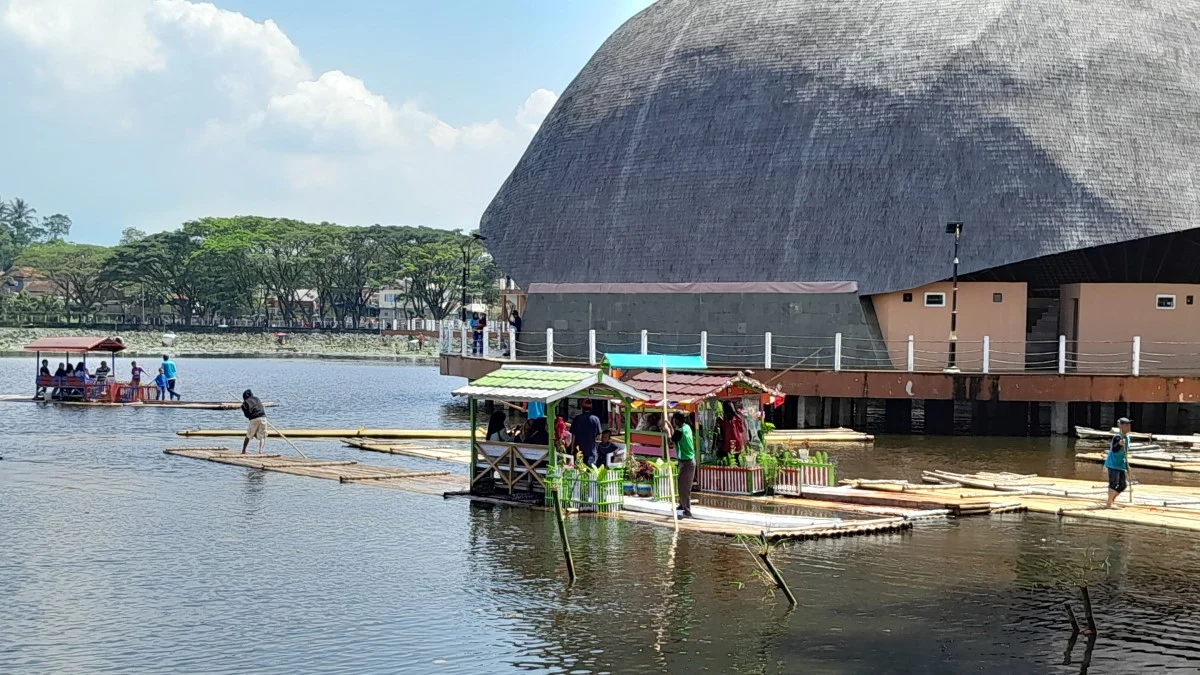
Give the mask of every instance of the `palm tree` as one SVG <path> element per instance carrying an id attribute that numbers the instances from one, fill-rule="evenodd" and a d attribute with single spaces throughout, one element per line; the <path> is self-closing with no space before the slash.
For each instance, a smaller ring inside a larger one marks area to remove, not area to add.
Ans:
<path id="1" fill-rule="evenodd" d="M 39 238 L 39 220 L 36 210 L 21 198 L 15 198 L 8 204 L 6 220 L 14 242 L 21 248 L 28 246 Z"/>

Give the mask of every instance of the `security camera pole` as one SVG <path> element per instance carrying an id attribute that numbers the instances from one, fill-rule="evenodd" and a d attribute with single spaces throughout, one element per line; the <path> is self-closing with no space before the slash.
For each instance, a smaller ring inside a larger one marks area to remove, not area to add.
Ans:
<path id="1" fill-rule="evenodd" d="M 946 225 L 946 233 L 954 235 L 953 281 L 950 331 L 949 338 L 949 353 L 948 364 L 944 371 L 945 373 L 958 374 L 960 370 L 957 365 L 957 303 L 959 256 L 959 247 L 963 226 L 963 222 L 951 222 Z"/>

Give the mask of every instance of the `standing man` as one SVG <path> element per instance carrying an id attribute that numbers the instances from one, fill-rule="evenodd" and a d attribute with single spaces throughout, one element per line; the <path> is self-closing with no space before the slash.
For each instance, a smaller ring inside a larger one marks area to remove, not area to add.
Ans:
<path id="1" fill-rule="evenodd" d="M 692 518 L 691 505 L 691 492 L 696 470 L 694 438 L 692 429 L 687 423 L 685 415 L 681 412 L 677 411 L 671 415 L 671 422 L 664 425 L 664 431 L 669 434 L 671 446 L 674 447 L 678 461 L 678 490 L 679 502 L 678 509 L 680 518 Z"/>
<path id="2" fill-rule="evenodd" d="M 163 360 L 162 367 L 163 373 L 166 379 L 167 389 L 172 400 L 181 399 L 181 395 L 176 392 L 176 366 L 169 356 L 164 354 L 162 358 Z"/>
<path id="3" fill-rule="evenodd" d="M 1107 508 L 1112 508 L 1117 497 L 1128 488 L 1128 454 L 1130 443 L 1131 420 L 1122 416 L 1118 421 L 1119 432 L 1113 436 L 1110 442 L 1110 448 L 1106 458 L 1105 465 L 1108 475 L 1108 489 Z"/>
<path id="4" fill-rule="evenodd" d="M 43 359 L 39 370 L 39 379 L 52 376 L 48 365 L 48 360 Z M 46 386 L 38 386 L 34 398 L 36 400 L 45 400 L 46 394 Z"/>
<path id="5" fill-rule="evenodd" d="M 571 423 L 570 432 L 572 439 L 572 446 L 575 451 L 581 453 L 585 464 L 589 466 L 597 466 L 599 462 L 597 455 L 597 440 L 601 433 L 601 424 L 598 417 L 591 413 L 590 399 L 583 399 L 580 404 L 581 410 Z"/>
<path id="6" fill-rule="evenodd" d="M 258 454 L 263 454 L 267 434 L 266 430 L 265 409 L 260 399 L 253 395 L 252 390 L 248 389 L 243 392 L 243 402 L 240 409 L 248 420 L 248 427 L 243 443 L 242 454 L 246 453 L 247 446 L 252 438 L 258 440 Z"/>

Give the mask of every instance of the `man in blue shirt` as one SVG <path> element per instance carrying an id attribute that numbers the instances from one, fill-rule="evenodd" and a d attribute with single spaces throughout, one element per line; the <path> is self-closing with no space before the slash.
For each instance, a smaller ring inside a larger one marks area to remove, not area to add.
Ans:
<path id="1" fill-rule="evenodd" d="M 592 415 L 590 401 L 584 398 L 581 402 L 581 411 L 573 420 L 569 431 L 572 437 L 572 444 L 577 452 L 581 453 L 585 464 L 592 466 L 597 466 L 600 460 L 597 456 L 597 440 L 601 433 L 601 424 L 597 416 Z"/>
<path id="2" fill-rule="evenodd" d="M 1130 443 L 1131 420 L 1123 417 L 1118 420 L 1119 433 L 1115 434 L 1110 442 L 1110 448 L 1106 458 L 1105 465 L 1108 475 L 1108 490 L 1107 507 L 1112 508 L 1117 497 L 1128 488 L 1128 454 Z"/>
<path id="3" fill-rule="evenodd" d="M 167 389 L 172 400 L 181 399 L 181 395 L 177 393 L 175 389 L 176 385 L 176 366 L 169 356 L 164 354 L 162 358 L 163 359 L 162 368 L 167 384 Z"/>

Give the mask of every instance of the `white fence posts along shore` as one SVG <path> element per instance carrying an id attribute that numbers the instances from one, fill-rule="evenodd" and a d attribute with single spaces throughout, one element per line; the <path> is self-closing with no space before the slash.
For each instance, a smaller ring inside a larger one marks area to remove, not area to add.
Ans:
<path id="1" fill-rule="evenodd" d="M 553 364 L 554 360 L 553 337 L 553 328 L 546 328 L 546 353 L 545 355 L 547 364 Z"/>
<path id="2" fill-rule="evenodd" d="M 907 372 L 915 372 L 915 341 L 913 335 L 909 335 L 907 342 Z"/>
<path id="3" fill-rule="evenodd" d="M 700 356 L 702 361 L 707 365 L 708 355 L 708 331 L 701 331 L 700 336 Z"/>
<path id="4" fill-rule="evenodd" d="M 1066 339 L 1065 335 L 1060 335 L 1058 343 L 1058 374 L 1061 375 L 1065 374 L 1066 370 Z"/>
<path id="5" fill-rule="evenodd" d="M 842 335 L 840 332 L 835 334 L 834 351 L 834 372 L 841 372 L 842 360 Z"/>
<path id="6" fill-rule="evenodd" d="M 593 366 L 597 365 L 596 338 L 596 333 L 595 329 L 590 329 L 588 333 L 588 361 L 589 365 Z"/>
<path id="7" fill-rule="evenodd" d="M 648 330 L 641 330 L 640 334 L 641 344 L 640 342 L 641 355 L 648 355 Z"/>
<path id="8" fill-rule="evenodd" d="M 1133 336 L 1132 357 L 1132 375 L 1136 377 L 1140 376 L 1141 354 L 1141 340 L 1140 336 Z"/>
<path id="9" fill-rule="evenodd" d="M 468 332 L 465 325 L 461 327 L 461 341 L 460 348 L 461 356 L 466 357 L 468 354 Z"/>
<path id="10" fill-rule="evenodd" d="M 990 371 L 990 336 L 983 336 L 982 357 L 982 372 L 987 375 Z"/>
<path id="11" fill-rule="evenodd" d="M 772 333 L 767 331 L 764 335 L 764 369 L 771 369 L 772 365 Z"/>
<path id="12" fill-rule="evenodd" d="M 508 356 L 508 361 L 517 361 L 516 347 L 517 343 L 516 338 L 516 329 L 510 326 L 508 330 L 508 345 L 509 349 Z"/>

